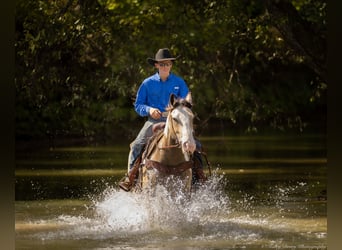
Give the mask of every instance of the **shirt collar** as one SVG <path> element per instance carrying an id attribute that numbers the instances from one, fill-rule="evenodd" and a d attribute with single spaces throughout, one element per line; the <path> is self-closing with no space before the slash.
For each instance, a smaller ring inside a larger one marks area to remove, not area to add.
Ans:
<path id="1" fill-rule="evenodd" d="M 155 77 L 156 80 L 161 81 L 161 79 L 158 72 L 156 72 Z M 171 79 L 172 77 L 172 72 L 170 72 L 169 77 L 168 75 L 167 81 Z"/>

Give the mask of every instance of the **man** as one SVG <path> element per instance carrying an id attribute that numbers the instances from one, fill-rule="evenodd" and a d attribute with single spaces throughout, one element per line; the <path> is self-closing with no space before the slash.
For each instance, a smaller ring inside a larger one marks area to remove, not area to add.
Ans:
<path id="1" fill-rule="evenodd" d="M 183 79 L 171 72 L 172 66 L 174 62 L 179 57 L 173 57 L 168 48 L 162 48 L 157 51 L 154 58 L 147 58 L 148 63 L 155 67 L 158 70 L 155 74 L 145 79 L 141 84 L 138 90 L 134 107 L 136 112 L 141 116 L 148 118 L 135 140 L 131 144 L 128 159 L 128 175 L 119 182 L 119 187 L 128 192 L 132 187 L 133 183 L 132 178 L 128 178 L 133 171 L 133 167 L 135 162 L 138 158 L 148 140 L 153 135 L 152 126 L 157 123 L 166 121 L 165 108 L 167 107 L 171 93 L 173 94 L 178 98 L 185 98 L 189 91 L 188 87 Z M 199 154 L 199 157 L 194 165 L 198 171 L 201 171 L 200 175 L 204 178 L 202 162 Z M 199 146 L 200 146 L 199 142 L 195 142 Z"/>

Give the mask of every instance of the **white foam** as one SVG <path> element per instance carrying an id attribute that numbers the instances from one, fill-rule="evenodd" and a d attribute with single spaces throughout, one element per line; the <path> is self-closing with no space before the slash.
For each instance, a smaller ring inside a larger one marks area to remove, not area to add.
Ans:
<path id="1" fill-rule="evenodd" d="M 214 220 L 219 216 L 225 216 L 228 211 L 228 198 L 224 193 L 218 189 L 218 183 L 220 178 L 216 177 L 200 188 L 187 199 L 187 195 L 179 192 L 171 194 L 162 186 L 158 186 L 153 194 L 149 192 L 137 193 L 129 193 L 119 190 L 107 190 L 104 198 L 100 201 L 96 202 L 96 211 L 103 223 L 114 230 L 128 231 L 151 230 L 159 229 L 166 230 L 177 227 L 184 227 L 193 223 L 200 224 L 209 219 Z"/>

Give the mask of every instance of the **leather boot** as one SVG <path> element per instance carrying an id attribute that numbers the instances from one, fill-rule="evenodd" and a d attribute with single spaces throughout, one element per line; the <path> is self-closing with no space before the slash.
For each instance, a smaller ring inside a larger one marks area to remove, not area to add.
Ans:
<path id="1" fill-rule="evenodd" d="M 193 171 L 195 171 L 195 174 L 196 178 L 195 176 L 196 181 L 201 183 L 202 184 L 207 181 L 207 178 L 203 170 L 203 168 L 197 168 Z"/>
<path id="2" fill-rule="evenodd" d="M 128 192 L 132 189 L 135 184 L 139 174 L 139 169 L 141 161 L 141 154 L 136 160 L 132 168 L 129 172 L 129 173 L 124 176 L 119 182 L 119 187 L 125 191 Z"/>
<path id="3" fill-rule="evenodd" d="M 119 184 L 118 184 L 120 188 L 127 192 L 128 192 L 132 189 L 133 185 L 133 184 L 129 179 L 129 177 L 127 173 L 119 182 Z"/>
<path id="4" fill-rule="evenodd" d="M 193 157 L 193 161 L 194 163 L 192 168 L 193 174 L 193 179 L 192 183 L 195 184 L 199 183 L 203 184 L 206 180 L 207 182 L 207 178 L 203 170 L 203 162 L 201 156 L 201 155 L 199 152 L 195 151 Z"/>

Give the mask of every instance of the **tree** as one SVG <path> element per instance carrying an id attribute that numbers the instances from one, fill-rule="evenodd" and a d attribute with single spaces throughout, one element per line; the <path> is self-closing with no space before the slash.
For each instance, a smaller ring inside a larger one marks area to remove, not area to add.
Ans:
<path id="1" fill-rule="evenodd" d="M 176 0 L 160 2 L 153 0 L 75 0 L 53 1 L 16 1 L 16 35 L 15 39 L 16 59 L 15 77 L 16 93 L 16 133 L 18 137 L 75 136 L 112 138 L 119 133 L 134 137 L 136 130 L 130 122 L 139 120 L 132 107 L 136 91 L 142 80 L 155 70 L 145 62 L 159 47 L 168 47 L 176 54 L 181 56 L 174 66 L 174 71 L 185 78 L 194 96 L 195 110 L 204 129 L 207 123 L 220 119 L 233 126 L 253 131 L 265 126 L 283 129 L 294 127 L 303 129 L 305 124 L 315 120 L 311 118 L 314 113 L 318 119 L 325 119 L 326 93 L 326 2 L 315 0 L 288 1 L 284 0 L 271 1 L 233 0 L 200 1 Z"/>

